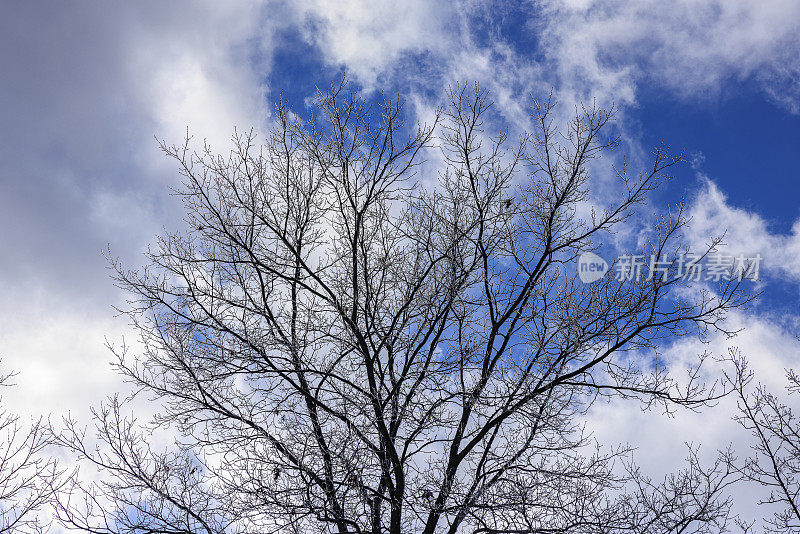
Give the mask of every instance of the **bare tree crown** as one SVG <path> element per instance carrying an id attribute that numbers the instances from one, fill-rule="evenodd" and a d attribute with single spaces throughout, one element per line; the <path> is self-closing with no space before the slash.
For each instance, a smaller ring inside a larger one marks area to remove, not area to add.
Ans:
<path id="1" fill-rule="evenodd" d="M 693 453 L 686 470 L 656 484 L 632 467 L 618 469 L 628 450 L 595 450 L 579 419 L 597 396 L 619 395 L 665 406 L 699 406 L 724 393 L 699 383 L 695 373 L 682 382 L 630 355 L 651 354 L 664 337 L 722 328 L 725 311 L 747 300 L 734 282 L 687 301 L 672 289 L 682 281 L 665 278 L 620 282 L 609 276 L 591 284 L 580 284 L 570 263 L 624 223 L 677 162 L 660 147 L 643 173 L 615 172 L 624 194 L 605 209 L 587 211 L 592 164 L 617 142 L 606 134 L 614 112 L 585 107 L 561 130 L 555 125 L 553 99 L 532 102 L 533 131 L 513 142 L 506 132 L 493 133 L 489 95 L 481 87 L 456 85 L 447 92 L 446 104 L 429 124 L 409 128 L 400 100 L 385 100 L 374 108 L 344 82 L 318 94 L 309 117 L 303 121 L 281 103 L 276 108 L 276 125 L 262 146 L 252 134 L 236 135 L 236 149 L 227 157 L 182 146 L 162 146 L 180 165 L 189 231 L 164 235 L 148 255 L 148 267 L 131 272 L 116 264 L 119 283 L 133 294 L 129 312 L 146 346 L 140 355 L 118 351 L 120 371 L 165 406 L 157 422 L 180 430 L 182 448 L 168 453 L 154 452 L 114 402 L 98 412 L 98 431 L 107 448 L 92 450 L 72 424 L 61 442 L 109 472 L 106 481 L 87 490 L 76 485 L 62 500 L 61 519 L 94 532 L 356 532 L 360 533 L 709 532 L 725 528 L 727 502 L 718 496 L 730 479 L 724 461 L 703 470 Z M 681 207 L 657 220 L 647 252 L 663 256 L 676 255 L 685 218 Z M 116 509 L 102 509 L 103 496 L 114 496 Z M 425 163 L 427 153 L 441 164 Z"/>

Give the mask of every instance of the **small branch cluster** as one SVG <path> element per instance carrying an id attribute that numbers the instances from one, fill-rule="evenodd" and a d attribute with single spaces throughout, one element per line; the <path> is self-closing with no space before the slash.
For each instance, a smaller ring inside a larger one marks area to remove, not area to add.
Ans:
<path id="1" fill-rule="evenodd" d="M 17 415 L 0 408 L 0 532 L 40 532 L 46 529 L 48 522 L 39 516 L 39 512 L 49 503 L 54 492 L 58 490 L 63 471 L 59 470 L 57 460 L 45 451 L 51 444 L 51 437 L 46 424 L 40 419 L 26 426 Z M 9 387 L 13 374 L 0 375 L 0 388 Z"/>

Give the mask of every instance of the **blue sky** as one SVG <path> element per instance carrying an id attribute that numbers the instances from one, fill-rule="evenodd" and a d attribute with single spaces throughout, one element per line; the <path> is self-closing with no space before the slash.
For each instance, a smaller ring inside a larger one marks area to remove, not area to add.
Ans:
<path id="1" fill-rule="evenodd" d="M 653 143 L 662 138 L 686 152 L 689 159 L 695 154 L 702 154 L 703 162 L 698 162 L 697 169 L 715 178 L 719 184 L 730 196 L 736 206 L 764 214 L 770 221 L 776 231 L 787 232 L 800 213 L 800 203 L 796 200 L 800 190 L 797 170 L 800 166 L 800 151 L 797 147 L 800 136 L 800 116 L 788 112 L 784 108 L 764 98 L 758 90 L 744 84 L 740 89 L 716 102 L 700 104 L 679 101 L 657 86 L 645 88 L 641 91 L 640 104 L 633 113 L 632 119 L 640 124 L 644 143 Z M 691 189 L 694 184 L 683 182 L 678 185 L 676 193 Z"/>
<path id="2" fill-rule="evenodd" d="M 129 265 L 141 263 L 141 252 L 163 227 L 179 228 L 183 214 L 169 190 L 179 179 L 172 164 L 158 152 L 154 136 L 177 143 L 186 131 L 223 149 L 234 127 L 264 131 L 271 122 L 271 104 L 282 94 L 301 113 L 316 84 L 328 84 L 343 71 L 373 99 L 382 91 L 404 95 L 412 118 L 425 118 L 451 82 L 476 80 L 493 93 L 498 112 L 511 127 L 525 128 L 528 95 L 553 91 L 565 108 L 590 99 L 618 105 L 617 125 L 625 141 L 621 151 L 639 161 L 660 140 L 685 153 L 689 162 L 676 171 L 676 179 L 653 194 L 654 211 L 684 199 L 696 221 L 688 239 L 696 243 L 727 230 L 730 251 L 760 252 L 764 257 L 763 300 L 731 320 L 747 328 L 733 342 L 714 338 L 709 349 L 722 354 L 733 344 L 748 352 L 762 381 L 780 390 L 784 368 L 800 365 L 800 79 L 800 4 L 794 0 L 693 0 L 624 2 L 620 0 L 538 0 L 525 3 L 411 0 L 406 3 L 238 1 L 228 2 L 46 3 L 20 2 L 6 5 L 0 21 L 0 279 L 0 354 L 3 366 L 21 371 L 18 387 L 3 398 L 19 411 L 31 413 L 89 412 L 87 407 L 122 386 L 107 364 L 111 355 L 103 345 L 131 335 L 128 325 L 114 317 L 111 307 L 124 298 L 109 280 L 103 253 L 107 247 Z M 668 420 L 642 416 L 636 407 L 613 404 L 599 408 L 589 423 L 601 439 L 631 440 L 662 459 L 649 465 L 656 472 L 684 456 L 677 444 L 700 437 L 712 448 L 739 439 L 725 405 L 700 420 L 687 413 Z M 676 369 L 705 348 L 684 339 L 674 344 L 671 360 Z M 613 197 L 613 191 L 600 191 L 600 198 Z"/>

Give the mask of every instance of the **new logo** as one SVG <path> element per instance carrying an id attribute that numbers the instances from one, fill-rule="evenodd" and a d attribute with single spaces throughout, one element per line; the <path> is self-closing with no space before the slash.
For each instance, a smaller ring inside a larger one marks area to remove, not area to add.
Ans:
<path id="1" fill-rule="evenodd" d="M 604 276 L 608 269 L 608 265 L 606 261 L 598 255 L 591 252 L 586 252 L 581 254 L 578 260 L 578 273 L 580 280 L 584 283 L 590 283 L 599 280 Z"/>

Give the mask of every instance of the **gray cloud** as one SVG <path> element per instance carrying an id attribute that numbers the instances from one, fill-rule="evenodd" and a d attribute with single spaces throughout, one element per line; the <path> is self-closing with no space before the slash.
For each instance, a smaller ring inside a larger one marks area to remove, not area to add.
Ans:
<path id="1" fill-rule="evenodd" d="M 140 249 L 165 222 L 173 222 L 178 213 L 165 191 L 178 175 L 161 159 L 153 135 L 177 142 L 187 126 L 199 137 L 226 138 L 236 124 L 245 127 L 263 124 L 263 85 L 266 65 L 250 64 L 243 56 L 267 46 L 260 8 L 250 4 L 143 3 L 96 4 L 77 2 L 67 9 L 35 3 L 15 3 L 0 21 L 0 62 L 5 82 L 0 89 L 0 207 L 0 223 L 5 230 L 0 236 L 0 277 L 7 284 L 39 283 L 89 303 L 95 298 L 109 299 L 110 284 L 103 283 L 105 262 L 100 254 L 109 242 L 121 253 Z"/>
<path id="2" fill-rule="evenodd" d="M 120 385 L 107 364 L 111 356 L 104 347 L 104 333 L 117 342 L 128 330 L 123 320 L 112 321 L 112 306 L 122 298 L 110 280 L 102 253 L 110 243 L 113 252 L 133 266 L 141 262 L 139 254 L 162 226 L 179 227 L 183 211 L 167 189 L 179 178 L 174 165 L 161 156 L 153 135 L 179 143 L 188 126 L 195 136 L 221 145 L 236 127 L 262 126 L 266 120 L 265 91 L 271 47 L 267 8 L 258 2 L 169 2 L 106 3 L 76 2 L 68 4 L 16 3 L 5 6 L 0 25 L 0 227 L 0 353 L 4 368 L 21 371 L 20 387 L 7 393 L 3 402 L 22 411 L 38 413 L 90 405 Z"/>

